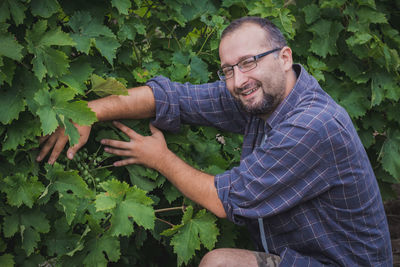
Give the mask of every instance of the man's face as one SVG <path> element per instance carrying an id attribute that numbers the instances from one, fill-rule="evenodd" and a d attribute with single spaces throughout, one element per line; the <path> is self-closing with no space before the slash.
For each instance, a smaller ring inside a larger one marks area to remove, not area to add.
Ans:
<path id="1" fill-rule="evenodd" d="M 241 72 L 237 66 L 234 67 L 234 76 L 226 80 L 227 88 L 234 97 L 239 100 L 245 110 L 250 113 L 256 115 L 268 115 L 280 104 L 286 95 L 285 91 L 286 85 L 286 75 L 281 61 L 274 53 L 261 58 L 257 60 L 257 67 L 247 72 Z M 270 46 L 266 38 L 266 33 L 260 26 L 250 23 L 245 23 L 239 28 L 225 36 L 221 41 L 219 49 L 221 63 L 221 67 L 234 65 L 246 57 L 253 56 L 260 54 L 275 48 Z"/>

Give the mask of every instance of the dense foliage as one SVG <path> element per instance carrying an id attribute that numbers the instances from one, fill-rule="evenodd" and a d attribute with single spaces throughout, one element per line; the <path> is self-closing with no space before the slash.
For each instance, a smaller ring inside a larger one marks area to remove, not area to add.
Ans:
<path id="1" fill-rule="evenodd" d="M 137 265 L 146 266 L 196 264 L 205 252 L 215 247 L 250 247 L 244 230 L 216 217 L 183 197 L 163 176 L 152 170 L 139 166 L 115 168 L 110 164 L 117 159 L 104 152 L 98 141 L 103 137 L 126 138 L 109 123 L 97 123 L 86 147 L 71 161 L 62 156 L 54 166 L 36 162 L 39 136 L 52 133 L 60 124 L 65 127 L 72 143 L 76 143 L 79 136 L 71 121 L 81 124 L 91 124 L 97 119 L 86 105 L 86 101 L 110 94 L 126 94 L 126 88 L 142 84 L 151 77 L 161 74 L 181 82 L 203 83 L 217 79 L 219 37 L 223 29 L 233 19 L 247 14 L 271 18 L 285 34 L 294 52 L 295 61 L 303 64 L 319 81 L 324 89 L 346 108 L 353 120 L 373 165 L 384 199 L 394 197 L 389 185 L 400 182 L 400 102 L 399 50 L 400 1 L 348 0 L 310 1 L 174 0 L 113 0 L 109 1 L 47 0 L 0 0 L 0 135 L 2 140 L 0 152 L 0 266 L 31 266 L 44 265 L 76 266 Z M 165 133 L 169 147 L 190 164 L 209 173 L 219 173 L 237 164 L 240 156 L 241 136 L 223 133 L 211 128 L 185 126 L 179 135 Z M 143 121 L 126 121 L 129 126 L 144 134 L 148 133 L 148 123 Z"/>

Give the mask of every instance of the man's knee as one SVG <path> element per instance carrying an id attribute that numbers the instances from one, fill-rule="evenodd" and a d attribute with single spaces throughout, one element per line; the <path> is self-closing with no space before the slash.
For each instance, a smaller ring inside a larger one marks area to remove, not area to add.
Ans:
<path id="1" fill-rule="evenodd" d="M 224 255 L 227 254 L 223 251 L 226 249 L 221 248 L 219 249 L 215 249 L 207 253 L 202 259 L 199 265 L 199 267 L 205 267 L 205 266 L 209 267 L 216 266 L 214 267 L 220 266 L 224 266 L 225 260 L 226 260 Z"/>

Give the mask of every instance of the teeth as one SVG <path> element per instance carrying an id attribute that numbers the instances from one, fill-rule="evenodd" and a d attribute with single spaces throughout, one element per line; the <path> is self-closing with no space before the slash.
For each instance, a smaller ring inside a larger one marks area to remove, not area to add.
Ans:
<path id="1" fill-rule="evenodd" d="M 258 88 L 259 87 L 255 88 L 245 93 L 242 94 L 246 96 L 249 95 L 258 89 Z"/>

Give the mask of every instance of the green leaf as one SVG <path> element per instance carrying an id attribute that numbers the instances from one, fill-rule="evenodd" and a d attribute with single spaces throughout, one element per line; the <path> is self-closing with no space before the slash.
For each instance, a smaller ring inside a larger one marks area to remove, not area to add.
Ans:
<path id="1" fill-rule="evenodd" d="M 0 44 L 1 42 L 0 51 L 0 57 L 3 56 L 10 58 L 14 60 L 19 61 L 23 58 L 22 52 L 23 46 L 18 43 L 15 38 L 15 37 L 8 33 L 0 33 Z"/>
<path id="2" fill-rule="evenodd" d="M 346 42 L 349 46 L 361 45 L 366 43 L 373 38 L 372 37 L 369 33 L 363 33 L 357 32 L 352 36 L 347 39 Z"/>
<path id="3" fill-rule="evenodd" d="M 45 214 L 37 209 L 20 209 L 16 211 L 16 212 L 9 216 L 5 216 L 4 221 L 4 233 L 5 237 L 10 237 L 14 236 L 17 231 L 19 230 L 22 242 L 22 247 L 25 251 L 28 256 L 33 253 L 34 249 L 37 248 L 37 243 L 41 240 L 40 233 L 45 233 L 49 232 L 50 228 L 49 222 L 46 218 L 46 214 Z"/>
<path id="4" fill-rule="evenodd" d="M 174 227 L 176 232 L 171 240 L 171 244 L 174 248 L 174 252 L 178 255 L 178 267 L 183 263 L 187 264 L 194 255 L 196 250 L 200 250 L 200 244 L 203 244 L 210 251 L 215 245 L 219 231 L 215 223 L 216 219 L 214 216 L 204 210 L 199 211 L 194 218 L 192 217 L 193 211 L 193 207 L 189 206 L 186 211 L 182 219 L 182 223 L 181 227 Z M 162 235 L 171 234 L 171 232 L 166 232 Z"/>
<path id="5" fill-rule="evenodd" d="M 106 267 L 109 259 L 112 262 L 116 262 L 120 257 L 120 243 L 118 239 L 114 237 L 107 235 L 102 235 L 104 236 L 93 238 L 91 239 L 86 246 L 88 253 L 83 262 L 87 266 L 93 266 L 100 267 L 102 266 Z"/>
<path id="6" fill-rule="evenodd" d="M 1 189 L 2 192 L 6 193 L 7 197 L 7 201 L 9 205 L 20 207 L 23 203 L 31 209 L 36 199 L 40 196 L 44 189 L 44 187 L 42 183 L 38 181 L 38 177 L 34 176 L 28 176 L 24 174 L 18 173 L 14 175 L 5 177 L 2 183 L 4 183 Z"/>
<path id="7" fill-rule="evenodd" d="M 24 145 L 27 140 L 33 141 L 38 136 L 41 134 L 41 130 L 39 121 L 35 119 L 31 116 L 26 113 L 23 113 L 18 121 L 16 121 L 10 125 L 7 129 L 7 131 L 4 142 L 3 141 L 2 151 L 10 150 L 14 150 L 20 145 Z"/>
<path id="8" fill-rule="evenodd" d="M 4 58 L 3 63 L 4 63 L 3 66 L 0 67 L 0 85 L 3 85 L 5 81 L 6 82 L 11 86 L 13 81 L 16 68 L 17 67 L 14 61 L 10 59 L 6 58 Z M 1 58 L 0 56 L 0 60 L 1 62 Z"/>
<path id="9" fill-rule="evenodd" d="M 316 4 L 313 4 L 306 6 L 302 9 L 305 15 L 305 21 L 307 24 L 311 24 L 315 21 L 320 17 L 320 6 L 319 8 Z"/>
<path id="10" fill-rule="evenodd" d="M 116 41 L 116 37 L 112 31 L 106 26 L 102 24 L 101 20 L 97 17 L 93 18 L 89 12 L 85 12 L 77 11 L 70 19 L 68 24 L 72 29 L 74 33 L 71 34 L 72 39 L 76 42 L 76 46 L 77 50 L 88 54 L 91 46 L 94 44 L 103 56 L 107 59 L 110 64 L 113 64 L 113 61 L 116 57 L 116 50 L 120 45 L 118 41 Z"/>
<path id="11" fill-rule="evenodd" d="M 13 267 L 15 264 L 14 260 L 14 256 L 10 254 L 7 253 L 0 256 L 0 266 L 7 267 Z"/>
<path id="12" fill-rule="evenodd" d="M 190 66 L 190 76 L 194 78 L 197 81 L 201 83 L 205 83 L 208 82 L 210 73 L 208 71 L 208 67 L 206 63 L 198 57 L 197 56 L 193 56 L 191 59 Z"/>
<path id="13" fill-rule="evenodd" d="M 48 255 L 53 256 L 57 255 L 59 256 L 64 255 L 73 250 L 76 246 L 79 241 L 80 237 L 78 234 L 71 233 L 69 226 L 65 218 L 60 218 L 55 221 L 53 225 L 52 230 L 46 238 L 45 243 L 47 247 Z"/>
<path id="14" fill-rule="evenodd" d="M 60 6 L 57 0 L 32 0 L 31 2 L 32 14 L 35 16 L 40 16 L 46 18 L 48 18 L 59 10 Z"/>
<path id="15" fill-rule="evenodd" d="M 34 98 L 39 106 L 36 113 L 40 118 L 42 125 L 43 133 L 46 134 L 52 133 L 58 126 L 58 122 L 57 118 L 63 123 L 69 135 L 71 144 L 77 144 L 79 137 L 77 131 L 69 120 L 71 120 L 80 125 L 90 125 L 98 120 L 95 114 L 87 105 L 87 102 L 83 101 L 68 102 L 75 94 L 74 89 L 63 87 L 49 93 L 46 89 L 41 89 L 36 93 Z"/>
<path id="16" fill-rule="evenodd" d="M 64 171 L 60 165 L 56 163 L 54 166 L 48 166 L 48 172 L 46 176 L 51 182 L 48 186 L 48 194 L 40 197 L 51 197 L 53 193 L 58 192 L 59 202 L 63 208 L 67 219 L 68 224 L 71 224 L 76 215 L 77 210 L 81 203 L 87 199 L 94 198 L 94 193 L 89 189 L 87 185 L 82 178 L 78 175 L 77 171 Z"/>
<path id="17" fill-rule="evenodd" d="M 400 182 L 400 161 L 398 160 L 400 157 L 400 130 L 396 129 L 387 133 L 387 138 L 384 143 L 381 151 L 379 157 L 381 160 L 383 168 L 395 178 Z"/>
<path id="18" fill-rule="evenodd" d="M 396 82 L 393 76 L 389 73 L 378 68 L 372 73 L 371 92 L 372 92 L 371 99 L 371 105 L 374 106 L 378 105 L 387 98 L 396 101 L 400 100 L 400 88 Z"/>
<path id="19" fill-rule="evenodd" d="M 26 8 L 20 1 L 8 0 L 4 0 L 0 5 L 0 22 L 4 22 L 12 17 L 14 21 L 17 26 L 23 23 L 23 21 L 25 18 L 25 12 Z"/>
<path id="20" fill-rule="evenodd" d="M 112 0 L 111 2 L 112 6 L 117 8 L 120 14 L 127 15 L 129 14 L 129 8 L 131 8 L 131 1 L 129 0 Z"/>
<path id="21" fill-rule="evenodd" d="M 336 44 L 336 40 L 338 39 L 340 32 L 344 29 L 340 22 L 320 19 L 309 28 L 308 30 L 312 32 L 314 37 L 311 44 L 310 51 L 316 54 L 325 58 L 328 54 L 332 55 L 336 55 L 338 53 Z"/>
<path id="22" fill-rule="evenodd" d="M 128 95 L 128 91 L 125 85 L 120 82 L 114 78 L 113 77 L 109 77 L 105 79 L 95 74 L 93 74 L 91 78 L 92 85 L 92 89 L 90 89 L 98 95 L 102 97 L 109 95 Z"/>
<path id="23" fill-rule="evenodd" d="M 129 236 L 133 231 L 133 225 L 130 218 L 139 225 L 144 227 L 146 229 L 152 229 L 154 226 L 155 215 L 152 206 L 153 201 L 148 197 L 146 196 L 146 192 L 136 187 L 129 187 L 129 185 L 124 182 L 122 183 L 114 179 L 101 183 L 100 186 L 107 192 L 99 194 L 96 198 L 96 211 L 110 211 L 112 215 L 110 233 L 114 236 Z"/>
<path id="24" fill-rule="evenodd" d="M 51 77 L 59 77 L 67 73 L 69 65 L 68 58 L 64 52 L 51 48 L 51 46 L 71 46 L 76 44 L 67 33 L 61 31 L 60 27 L 46 31 L 47 27 L 47 20 L 41 20 L 34 24 L 31 30 L 27 31 L 25 38 L 28 44 L 27 48 L 29 52 L 35 55 L 32 60 L 33 68 L 36 77 L 41 81 L 47 73 Z"/>
<path id="25" fill-rule="evenodd" d="M 77 60 L 78 61 L 71 62 L 69 70 L 71 72 L 67 74 L 60 78 L 61 81 L 67 85 L 72 88 L 78 93 L 82 95 L 84 95 L 86 90 L 85 81 L 87 81 L 95 69 L 91 67 L 90 63 L 86 61 L 82 57 Z"/>
<path id="26" fill-rule="evenodd" d="M 1 93 L 0 102 L 0 122 L 4 124 L 9 124 L 12 120 L 17 119 L 18 119 L 19 115 L 20 112 L 25 110 L 26 103 L 18 91 L 15 91 L 10 88 L 6 89 L 0 89 L 0 95 Z"/>

